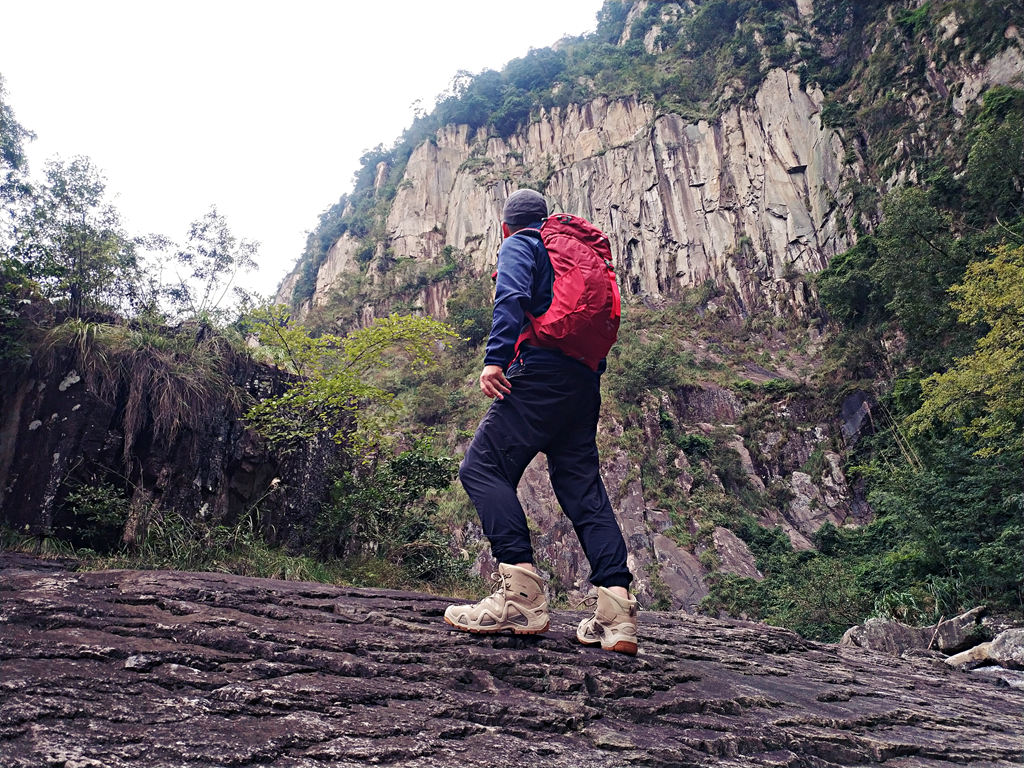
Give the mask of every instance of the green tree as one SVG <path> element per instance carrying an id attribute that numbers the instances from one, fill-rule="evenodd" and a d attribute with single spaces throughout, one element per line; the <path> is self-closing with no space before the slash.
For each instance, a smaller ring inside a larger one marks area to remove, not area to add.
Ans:
<path id="1" fill-rule="evenodd" d="M 651 390 L 662 387 L 673 387 L 682 382 L 678 371 L 683 358 L 676 352 L 672 343 L 662 337 L 651 341 L 637 342 L 615 348 L 609 361 L 608 382 L 609 389 L 622 402 L 638 403 Z"/>
<path id="2" fill-rule="evenodd" d="M 1012 219 L 1024 215 L 1024 92 L 1003 86 L 997 86 L 986 92 L 971 142 L 966 171 L 966 186 L 969 193 L 968 204 L 980 213 L 983 220 L 990 221 L 994 218 L 1002 220 Z"/>
<path id="3" fill-rule="evenodd" d="M 487 339 L 491 328 L 493 307 L 493 286 L 490 280 L 479 279 L 475 280 L 464 280 L 458 291 L 447 300 L 448 322 L 457 333 L 466 339 L 469 345 L 474 348 Z"/>
<path id="4" fill-rule="evenodd" d="M 177 273 L 177 282 L 167 291 L 172 304 L 179 313 L 190 319 L 209 318 L 218 314 L 226 297 L 233 289 L 236 296 L 243 299 L 247 298 L 235 282 L 240 273 L 256 268 L 255 257 L 258 251 L 258 244 L 245 240 L 238 240 L 231 232 L 225 217 L 218 213 L 216 207 L 212 207 L 204 216 L 192 222 L 185 245 L 176 252 L 176 260 L 186 273 Z"/>
<path id="5" fill-rule="evenodd" d="M 34 283 L 27 278 L 23 265 L 13 259 L 0 257 L 0 363 L 6 365 L 27 362 L 31 357 L 25 337 L 26 321 L 22 311 L 38 294 Z"/>
<path id="6" fill-rule="evenodd" d="M 7 102 L 7 96 L 3 78 L 0 75 L 0 204 L 4 212 L 4 219 L 0 224 L 3 228 L 0 232 L 0 236 L 7 235 L 6 229 L 10 224 L 9 216 L 13 213 L 13 205 L 26 196 L 28 189 L 25 173 L 27 169 L 27 162 L 24 152 L 24 144 L 34 138 L 33 134 L 22 126 L 15 117 L 13 110 Z"/>
<path id="7" fill-rule="evenodd" d="M 117 210 L 105 200 L 105 179 L 88 158 L 80 156 L 66 162 L 58 159 L 48 162 L 45 171 L 46 183 L 35 192 L 28 208 L 15 223 L 12 243 L 7 253 L 25 266 L 29 275 L 38 282 L 44 295 L 60 306 L 72 317 L 78 318 L 88 311 L 126 310 L 137 297 L 139 282 L 136 242 L 124 232 Z"/>
<path id="8" fill-rule="evenodd" d="M 29 188 L 25 176 L 27 165 L 23 145 L 34 136 L 18 123 L 8 102 L 3 79 L 0 75 L 0 360 L 5 364 L 23 361 L 29 356 L 22 337 L 25 323 L 22 310 L 36 291 L 29 278 L 24 264 L 8 255 L 8 247 L 13 238 L 12 226 L 17 217 L 17 208 L 27 196 Z"/>
<path id="9" fill-rule="evenodd" d="M 959 279 L 968 260 L 967 249 L 951 235 L 952 217 L 935 208 L 924 189 L 906 188 L 890 194 L 883 206 L 884 220 L 878 229 L 875 239 L 877 257 L 869 270 L 876 288 L 886 302 L 885 307 L 906 335 L 911 358 L 934 370 L 948 359 L 947 348 L 956 325 L 955 315 L 949 306 L 947 295 L 948 288 Z"/>
<path id="10" fill-rule="evenodd" d="M 862 579 L 871 579 L 876 594 L 892 591 L 911 591 L 927 595 L 935 615 L 949 615 L 981 603 L 1019 611 L 1024 577 L 1024 472 L 1018 455 L 980 457 L 955 434 L 929 436 L 918 440 L 924 467 L 877 465 L 871 472 L 868 498 L 877 518 L 863 533 L 875 535 L 882 547 L 874 551 L 862 570 Z"/>
<path id="11" fill-rule="evenodd" d="M 879 299 L 883 289 L 872 280 L 871 270 L 878 257 L 876 243 L 871 235 L 863 235 L 852 248 L 834 257 L 827 268 L 818 274 L 815 279 L 822 304 L 833 318 L 849 328 L 876 323 L 885 316 L 884 301 Z"/>
<path id="12" fill-rule="evenodd" d="M 912 429 L 918 433 L 937 423 L 952 425 L 978 446 L 978 455 L 985 456 L 1024 451 L 1024 246 L 1012 247 L 1004 245 L 996 249 L 990 259 L 969 265 L 962 283 L 950 288 L 954 298 L 951 306 L 958 311 L 960 323 L 980 326 L 989 329 L 976 343 L 971 353 L 957 359 L 949 370 L 931 376 L 922 382 L 923 404 L 911 419 Z"/>

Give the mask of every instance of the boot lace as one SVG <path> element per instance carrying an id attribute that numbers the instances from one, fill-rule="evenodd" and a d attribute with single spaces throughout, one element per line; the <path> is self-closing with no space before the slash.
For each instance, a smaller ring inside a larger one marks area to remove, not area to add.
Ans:
<path id="1" fill-rule="evenodd" d="M 585 608 L 595 607 L 598 599 L 597 592 L 592 593 L 584 596 L 572 605 L 573 610 L 579 610 Z M 636 607 L 638 611 L 645 610 L 644 606 L 633 596 L 636 601 Z"/>
<path id="2" fill-rule="evenodd" d="M 573 610 L 578 610 L 595 606 L 597 602 L 597 593 L 592 593 L 584 596 L 572 605 Z"/>
<path id="3" fill-rule="evenodd" d="M 504 575 L 497 571 L 490 573 L 491 590 L 492 588 L 491 595 L 504 595 L 505 592 L 509 587 L 510 576 Z"/>

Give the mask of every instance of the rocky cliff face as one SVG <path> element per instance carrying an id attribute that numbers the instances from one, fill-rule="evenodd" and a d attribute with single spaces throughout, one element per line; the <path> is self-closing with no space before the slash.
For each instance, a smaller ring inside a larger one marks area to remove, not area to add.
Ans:
<path id="1" fill-rule="evenodd" d="M 622 289 L 633 296 L 670 297 L 707 281 L 735 290 L 744 312 L 768 307 L 779 313 L 806 309 L 810 296 L 798 276 L 819 271 L 854 242 L 856 228 L 871 229 L 872 215 L 855 207 L 851 187 L 859 181 L 886 188 L 919 178 L 918 161 L 948 137 L 929 133 L 938 111 L 948 111 L 954 128 L 990 86 L 1024 84 L 1024 39 L 1018 26 L 1007 19 L 1002 50 L 984 55 L 967 41 L 968 20 L 954 7 L 931 34 L 925 34 L 900 53 L 916 63 L 891 62 L 892 96 L 904 102 L 918 128 L 895 140 L 888 157 L 866 159 L 869 137 L 822 124 L 825 95 L 817 85 L 803 86 L 798 65 L 770 69 L 756 90 L 740 95 L 738 81 L 717 96 L 717 117 L 702 119 L 667 112 L 634 97 L 596 100 L 538 112 L 528 126 L 505 139 L 464 125 L 447 125 L 412 151 L 386 215 L 370 278 L 389 271 L 386 262 L 406 258 L 421 262 L 437 261 L 443 249 L 450 247 L 479 274 L 491 270 L 500 239 L 499 212 L 508 193 L 524 184 L 543 189 L 552 207 L 586 217 L 610 234 Z M 359 240 L 345 233 L 319 265 L 313 297 L 302 310 L 328 303 L 342 275 L 357 273 Z M 647 52 L 658 53 L 661 27 L 697 11 L 700 3 L 660 3 L 660 20 L 644 36 Z M 791 23 L 811 30 L 817 8 L 813 0 L 796 0 Z M 837 42 L 789 31 L 786 44 L 834 50 Z M 648 10 L 649 2 L 632 2 L 619 45 L 630 40 L 630 24 Z M 297 273 L 285 278 L 276 298 L 292 303 Z M 375 169 L 376 191 L 383 187 L 391 170 L 383 162 Z M 874 45 L 864 40 L 865 55 L 877 48 L 888 28 L 883 24 Z M 887 22 L 892 25 L 900 9 L 894 7 Z"/>
<path id="2" fill-rule="evenodd" d="M 849 244 L 850 197 L 842 191 L 844 182 L 863 172 L 859 163 L 845 164 L 842 137 L 820 123 L 821 92 L 801 89 L 798 75 L 778 69 L 771 72 L 750 103 L 734 106 L 714 121 L 689 121 L 678 115 L 658 114 L 652 106 L 633 99 L 605 100 L 546 111 L 522 133 L 503 139 L 451 125 L 413 151 L 387 218 L 388 244 L 394 257 L 436 262 L 445 246 L 453 246 L 478 274 L 491 269 L 500 239 L 500 209 L 509 193 L 523 184 L 542 185 L 553 209 L 573 212 L 593 221 L 610 235 L 621 284 L 627 294 L 663 297 L 709 281 L 733 288 L 747 310 L 768 306 L 780 311 L 807 306 L 804 288 L 790 279 L 793 275 L 817 271 Z M 354 239 L 346 235 L 332 248 L 318 274 L 314 303 L 326 303 L 339 274 L 355 271 Z M 293 277 L 283 283 L 278 299 L 289 300 Z"/>
<path id="3" fill-rule="evenodd" d="M 498 224 L 502 200 L 522 182 L 542 181 L 554 208 L 574 212 L 595 222 L 610 235 L 622 286 L 628 294 L 671 295 L 709 280 L 733 287 L 747 307 L 793 304 L 794 295 L 786 274 L 819 271 L 832 254 L 850 245 L 838 229 L 845 216 L 840 202 L 842 182 L 857 169 L 844 167 L 842 140 L 819 122 L 820 93 L 801 90 L 797 75 L 773 70 L 749 107 L 735 107 L 713 122 L 689 122 L 677 115 L 657 115 L 651 106 L 633 100 L 599 101 L 545 113 L 525 133 L 506 140 L 468 135 L 454 126 L 414 152 L 405 175 L 411 186 L 400 189 L 388 219 L 396 254 L 420 258 L 433 258 L 435 249 L 447 244 L 464 252 L 480 272 L 490 267 L 500 238 Z"/>

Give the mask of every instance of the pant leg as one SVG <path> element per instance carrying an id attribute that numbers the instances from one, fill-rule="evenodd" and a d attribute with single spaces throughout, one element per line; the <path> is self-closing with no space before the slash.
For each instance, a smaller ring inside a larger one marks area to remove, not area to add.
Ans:
<path id="1" fill-rule="evenodd" d="M 559 377 L 552 377 L 541 371 L 536 374 L 524 373 L 511 377 L 511 392 L 502 399 L 494 402 L 481 422 L 460 467 L 459 476 L 478 513 L 485 535 L 491 543 L 492 553 L 499 563 L 533 563 L 533 554 L 525 515 L 516 493 L 516 489 L 526 467 L 560 428 L 565 415 L 565 399 L 571 395 Z"/>
<path id="2" fill-rule="evenodd" d="M 590 581 L 595 585 L 607 587 L 618 586 L 628 588 L 633 578 L 628 568 L 625 542 L 600 476 L 599 459 L 596 443 L 596 432 L 600 403 L 599 389 L 595 387 L 581 394 L 574 417 L 547 448 L 549 475 L 558 501 L 572 523 L 591 567 Z"/>

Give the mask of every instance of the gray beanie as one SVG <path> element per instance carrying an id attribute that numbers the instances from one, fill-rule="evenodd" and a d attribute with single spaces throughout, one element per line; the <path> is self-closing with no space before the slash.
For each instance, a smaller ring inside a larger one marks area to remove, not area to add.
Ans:
<path id="1" fill-rule="evenodd" d="M 523 227 L 547 217 L 548 209 L 544 197 L 537 191 L 530 189 L 520 189 L 510 195 L 504 206 L 502 216 L 503 221 L 511 227 Z"/>

